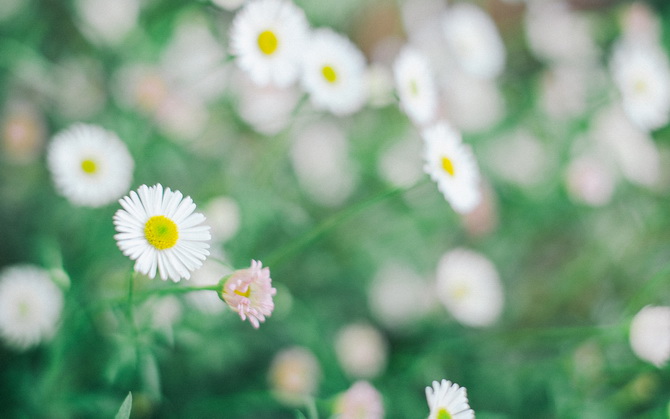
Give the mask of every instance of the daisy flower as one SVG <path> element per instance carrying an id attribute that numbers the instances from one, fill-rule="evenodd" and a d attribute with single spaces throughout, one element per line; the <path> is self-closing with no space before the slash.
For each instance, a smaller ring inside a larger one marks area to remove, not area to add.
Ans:
<path id="1" fill-rule="evenodd" d="M 445 12 L 442 22 L 442 27 L 447 43 L 448 50 L 453 56 L 459 66 L 470 75 L 487 79 L 495 78 L 502 73 L 505 63 L 505 48 L 495 25 L 490 16 L 477 6 L 467 3 L 460 3 L 451 7 Z"/>
<path id="2" fill-rule="evenodd" d="M 629 337 L 632 350 L 640 359 L 651 363 L 660 368 L 665 365 L 670 358 L 670 307 L 664 306 L 646 306 L 635 315 L 631 323 Z"/>
<path id="3" fill-rule="evenodd" d="M 621 94 L 624 109 L 630 120 L 642 129 L 649 131 L 659 128 L 667 124 L 670 119 L 670 64 L 666 55 L 657 45 L 629 41 L 616 44 L 612 58 L 611 67 L 613 78 Z"/>
<path id="4" fill-rule="evenodd" d="M 276 294 L 276 289 L 271 286 L 270 270 L 266 267 L 262 269 L 262 263 L 258 261 L 252 260 L 250 268 L 235 271 L 226 281 L 221 297 L 232 309 L 238 313 L 243 321 L 248 318 L 254 328 L 259 328 L 261 322 L 264 322 L 266 316 L 270 316 L 274 308 L 273 296 Z"/>
<path id="5" fill-rule="evenodd" d="M 393 68 L 396 87 L 400 101 L 400 105 L 404 112 L 417 124 L 422 125 L 429 122 L 435 117 L 438 101 L 438 93 L 430 66 L 428 61 L 423 54 L 411 47 L 406 46 L 400 53 L 396 59 Z"/>
<path id="6" fill-rule="evenodd" d="M 474 413 L 469 405 L 465 388 L 461 387 L 457 384 L 444 379 L 439 382 L 434 380 L 431 387 L 426 387 L 426 395 L 430 411 L 429 419 L 474 419 Z"/>
<path id="7" fill-rule="evenodd" d="M 498 273 L 494 265 L 484 256 L 476 252 L 465 249 L 456 249 L 447 253 L 440 259 L 437 270 L 437 286 L 436 293 L 438 298 L 452 315 L 462 324 L 473 327 L 482 327 L 491 325 L 499 318 L 503 308 L 504 299 L 503 292 Z"/>
<path id="8" fill-rule="evenodd" d="M 121 251 L 135 262 L 134 270 L 152 278 L 156 276 L 157 271 L 163 280 L 169 278 L 176 282 L 183 278 L 190 279 L 190 272 L 200 267 L 209 254 L 207 241 L 210 240 L 209 226 L 200 225 L 206 218 L 200 213 L 193 213 L 196 207 L 190 197 L 184 198 L 181 192 L 163 188 L 160 183 L 151 187 L 144 185 L 140 186 L 137 192 L 131 191 L 129 196 L 123 197 L 119 202 L 123 208 L 118 210 L 113 217 L 114 224 L 118 233 L 114 236 Z"/>
<path id="9" fill-rule="evenodd" d="M 366 100 L 365 58 L 359 49 L 345 37 L 328 29 L 318 29 L 313 32 L 304 56 L 302 82 L 304 88 L 310 95 L 312 103 L 319 109 L 325 109 L 339 116 L 350 114 L 360 109 Z"/>
<path id="10" fill-rule="evenodd" d="M 340 419 L 382 419 L 384 416 L 384 408 L 381 394 L 368 381 L 357 381 L 343 394 L 337 398 L 334 408 L 335 418 Z"/>
<path id="11" fill-rule="evenodd" d="M 25 350 L 51 338 L 56 332 L 63 305 L 63 293 L 51 280 L 46 270 L 30 265 L 17 265 L 4 269 L 0 275 L 0 337 L 10 346 L 16 349 Z"/>
<path id="12" fill-rule="evenodd" d="M 231 53 L 236 56 L 236 63 L 258 85 L 274 85 L 278 87 L 287 87 L 298 78 L 300 66 L 300 55 L 303 51 L 303 46 L 308 30 L 308 24 L 303 11 L 289 1 L 279 0 L 255 0 L 247 3 L 241 11 L 237 13 L 232 24 L 230 36 L 231 42 Z"/>
<path id="13" fill-rule="evenodd" d="M 353 323 L 346 326 L 339 331 L 335 339 L 335 350 L 336 356 L 343 370 L 351 377 L 364 378 L 373 378 L 382 373 L 386 366 L 388 355 L 388 344 L 385 338 L 378 329 L 367 323 Z"/>
<path id="14" fill-rule="evenodd" d="M 95 125 L 83 124 L 76 124 L 57 134 L 50 143 L 47 154 L 47 163 L 52 175 L 57 191 L 75 205 L 80 206 L 98 207 L 108 204 L 122 196 L 129 188 L 132 180 L 133 160 L 124 143 L 112 132 Z"/>
<path id="15" fill-rule="evenodd" d="M 281 350 L 274 358 L 269 369 L 268 377 L 273 394 L 281 401 L 288 405 L 296 406 L 304 404 L 309 397 L 317 392 L 322 373 L 320 365 L 315 355 L 307 348 L 297 346 Z"/>
<path id="16" fill-rule="evenodd" d="M 437 183 L 438 187 L 455 211 L 462 213 L 467 213 L 473 210 L 479 203 L 481 199 L 481 194 L 479 186 L 479 172 L 476 162 L 469 146 L 462 143 L 460 134 L 444 121 L 422 131 L 425 148 L 424 159 L 425 163 L 424 171 L 430 175 L 431 179 Z"/>

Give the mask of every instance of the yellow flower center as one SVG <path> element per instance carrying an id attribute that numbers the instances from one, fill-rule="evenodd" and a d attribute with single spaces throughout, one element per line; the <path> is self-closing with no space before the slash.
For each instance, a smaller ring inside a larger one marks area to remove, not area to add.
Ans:
<path id="1" fill-rule="evenodd" d="M 259 35 L 257 40 L 259 48 L 264 54 L 269 55 L 273 54 L 276 50 L 278 46 L 278 40 L 276 36 L 273 32 L 269 30 L 265 30 Z"/>
<path id="2" fill-rule="evenodd" d="M 449 174 L 450 176 L 454 176 L 455 174 L 453 163 L 448 157 L 444 156 L 443 156 L 441 161 L 443 170 Z"/>
<path id="3" fill-rule="evenodd" d="M 412 96 L 417 96 L 419 91 L 418 85 L 416 81 L 414 79 L 410 81 L 409 89 Z"/>
<path id="4" fill-rule="evenodd" d="M 322 68 L 322 73 L 325 79 L 330 83 L 334 83 L 338 80 L 337 74 L 333 68 L 333 67 L 327 65 Z"/>
<path id="5" fill-rule="evenodd" d="M 454 288 L 451 293 L 453 298 L 456 300 L 463 300 L 470 292 L 469 288 L 464 284 L 460 284 Z"/>
<path id="6" fill-rule="evenodd" d="M 442 408 L 437 412 L 436 419 L 452 419 L 452 415 L 444 408 Z"/>
<path id="7" fill-rule="evenodd" d="M 146 222 L 144 231 L 146 240 L 154 247 L 160 250 L 171 248 L 176 244 L 179 236 L 177 226 L 174 222 L 165 216 L 160 215 L 158 216 L 153 216 Z"/>
<path id="8" fill-rule="evenodd" d="M 90 159 L 87 159 L 82 161 L 81 166 L 82 170 L 87 174 L 92 174 L 96 173 L 97 169 L 97 165 L 94 161 Z"/>
<path id="9" fill-rule="evenodd" d="M 239 291 L 241 290 L 234 290 L 234 293 L 243 297 L 244 297 L 248 298 L 250 295 L 251 287 L 247 287 L 247 290 L 244 292 Z"/>
<path id="10" fill-rule="evenodd" d="M 645 93 L 649 87 L 644 79 L 639 79 L 635 81 L 634 85 L 634 89 L 636 93 L 641 94 Z"/>

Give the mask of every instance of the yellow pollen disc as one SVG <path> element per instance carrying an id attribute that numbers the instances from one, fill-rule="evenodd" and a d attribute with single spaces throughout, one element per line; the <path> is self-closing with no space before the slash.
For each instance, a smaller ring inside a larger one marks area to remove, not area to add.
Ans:
<path id="1" fill-rule="evenodd" d="M 162 216 L 153 216 L 146 222 L 144 231 L 145 237 L 150 244 L 157 249 L 162 250 L 173 247 L 179 238 L 177 226 L 173 221 L 166 217 L 161 215 Z"/>
<path id="2" fill-rule="evenodd" d="M 278 46 L 278 40 L 275 34 L 271 30 L 266 30 L 259 35 L 257 40 L 259 48 L 264 54 L 269 55 L 273 54 L 276 50 Z"/>
<path id="3" fill-rule="evenodd" d="M 455 176 L 455 172 L 453 164 L 451 160 L 447 157 L 442 157 L 441 164 L 442 162 L 442 167 L 446 173 L 447 172 L 450 176 Z"/>
<path id="4" fill-rule="evenodd" d="M 83 171 L 88 174 L 92 174 L 96 172 L 97 170 L 97 166 L 96 164 L 93 160 L 87 159 L 83 161 L 82 160 L 81 166 Z"/>
<path id="5" fill-rule="evenodd" d="M 248 287 L 246 291 L 244 292 L 242 292 L 236 289 L 235 291 L 234 289 L 234 293 L 243 297 L 244 297 L 248 298 L 250 294 L 251 288 L 252 287 Z"/>
<path id="6" fill-rule="evenodd" d="M 644 80 L 638 79 L 634 84 L 634 90 L 638 93 L 642 93 L 646 92 L 647 88 L 647 84 Z"/>
<path id="7" fill-rule="evenodd" d="M 454 288 L 451 293 L 453 298 L 457 300 L 461 300 L 465 298 L 470 292 L 468 287 L 466 285 L 462 284 Z"/>
<path id="8" fill-rule="evenodd" d="M 418 85 L 416 81 L 417 80 L 411 80 L 409 88 L 410 88 L 410 92 L 412 96 L 417 96 L 419 91 Z"/>
<path id="9" fill-rule="evenodd" d="M 324 66 L 322 69 L 322 73 L 325 79 L 330 83 L 335 83 L 337 80 L 337 75 L 333 67 L 329 66 Z"/>
<path id="10" fill-rule="evenodd" d="M 452 416 L 444 407 L 437 412 L 436 418 L 439 419 L 452 419 Z"/>

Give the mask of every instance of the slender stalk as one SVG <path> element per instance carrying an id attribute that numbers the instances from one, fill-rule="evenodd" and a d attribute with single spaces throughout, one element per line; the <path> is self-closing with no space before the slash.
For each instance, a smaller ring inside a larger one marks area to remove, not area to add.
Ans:
<path id="1" fill-rule="evenodd" d="M 275 267 L 280 265 L 290 258 L 315 242 L 325 234 L 345 221 L 361 213 L 366 209 L 393 196 L 399 195 L 416 187 L 422 183 L 421 181 L 409 187 L 398 187 L 390 189 L 357 204 L 349 207 L 327 218 L 310 230 L 306 232 L 293 241 L 277 250 L 264 259 L 265 266 Z"/>

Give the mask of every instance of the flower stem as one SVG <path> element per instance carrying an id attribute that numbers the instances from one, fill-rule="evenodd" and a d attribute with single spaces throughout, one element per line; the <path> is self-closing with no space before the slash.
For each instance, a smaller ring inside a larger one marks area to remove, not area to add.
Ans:
<path id="1" fill-rule="evenodd" d="M 280 265 L 294 255 L 318 240 L 326 233 L 345 221 L 362 212 L 366 209 L 393 196 L 399 195 L 412 189 L 424 182 L 420 181 L 413 185 L 406 187 L 395 187 L 383 192 L 368 199 L 345 209 L 327 218 L 310 230 L 306 232 L 293 241 L 277 250 L 264 259 L 264 266 L 275 267 Z"/>

